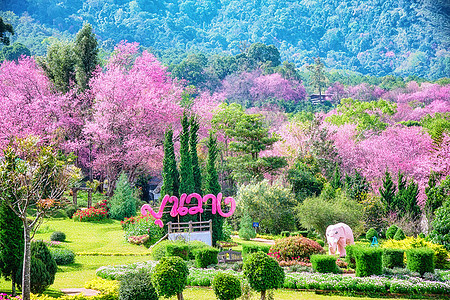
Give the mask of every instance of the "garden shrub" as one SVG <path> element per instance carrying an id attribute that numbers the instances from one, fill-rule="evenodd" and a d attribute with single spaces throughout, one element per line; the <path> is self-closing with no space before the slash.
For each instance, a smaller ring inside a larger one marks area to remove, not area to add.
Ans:
<path id="1" fill-rule="evenodd" d="M 425 248 L 418 248 L 410 249 L 406 251 L 407 261 L 407 267 L 410 271 L 419 273 L 422 275 L 427 272 L 434 273 L 434 251 L 431 249 L 423 247 Z"/>
<path id="2" fill-rule="evenodd" d="M 364 246 L 362 246 L 359 244 L 350 244 L 352 245 L 348 245 L 345 247 L 346 253 L 345 261 L 347 262 L 349 267 L 353 269 L 357 268 L 356 267 L 356 258 L 357 252 Z"/>
<path id="3" fill-rule="evenodd" d="M 320 246 L 324 247 L 325 243 L 323 240 L 319 239 L 316 240 L 316 241 Z"/>
<path id="4" fill-rule="evenodd" d="M 336 262 L 337 258 L 335 256 L 322 254 L 318 254 L 314 255 L 311 255 L 311 258 L 310 258 L 313 269 L 317 272 L 322 273 L 341 273 L 341 271 L 336 264 Z"/>
<path id="5" fill-rule="evenodd" d="M 384 268 L 403 268 L 404 266 L 404 256 L 405 250 L 401 249 L 384 248 L 383 250 L 382 259 L 382 264 Z"/>
<path id="6" fill-rule="evenodd" d="M 219 300 L 233 300 L 239 298 L 241 295 L 241 287 L 239 279 L 234 275 L 227 273 L 221 272 L 216 274 L 213 280 L 212 285 L 214 292 L 216 296 Z"/>
<path id="7" fill-rule="evenodd" d="M 418 237 L 423 238 L 425 238 L 426 237 L 424 233 L 419 233 Z"/>
<path id="8" fill-rule="evenodd" d="M 367 231 L 366 235 L 366 239 L 370 242 L 372 242 L 374 235 L 378 240 L 378 235 L 377 231 L 373 228 L 371 228 Z"/>
<path id="9" fill-rule="evenodd" d="M 52 241 L 56 241 L 63 242 L 66 240 L 66 236 L 65 233 L 64 233 L 60 231 L 56 231 L 51 234 L 50 239 Z"/>
<path id="10" fill-rule="evenodd" d="M 195 252 L 199 249 L 207 247 L 209 247 L 206 243 L 199 241 L 191 241 L 188 243 L 189 251 L 189 259 L 195 259 Z"/>
<path id="11" fill-rule="evenodd" d="M 126 174 L 122 172 L 120 175 L 115 188 L 114 194 L 109 203 L 110 207 L 109 214 L 110 217 L 117 220 L 122 220 L 136 215 L 137 201 L 132 188 L 128 181 Z"/>
<path id="12" fill-rule="evenodd" d="M 163 257 L 167 256 L 167 249 L 166 251 L 167 244 L 171 243 L 171 241 L 165 240 L 152 247 L 151 252 L 151 256 L 152 260 L 160 261 Z"/>
<path id="13" fill-rule="evenodd" d="M 125 236 L 126 240 L 130 242 L 130 237 L 137 237 L 141 236 L 148 235 L 148 239 L 142 243 L 147 247 L 149 247 L 155 243 L 164 236 L 164 230 L 154 223 L 154 219 L 150 217 L 146 216 L 139 216 L 137 217 L 132 217 L 128 218 L 121 222 L 122 227 L 125 232 Z"/>
<path id="14" fill-rule="evenodd" d="M 239 237 L 243 239 L 244 240 L 249 240 L 256 237 L 256 233 L 253 227 L 253 223 L 251 218 L 247 211 L 244 211 L 244 213 L 242 217 L 241 217 L 239 233 Z"/>
<path id="15" fill-rule="evenodd" d="M 270 245 L 264 245 L 246 244 L 242 244 L 242 255 L 246 256 L 247 255 L 251 253 L 255 253 L 259 251 L 263 252 L 267 254 L 270 251 L 271 247 Z"/>
<path id="16" fill-rule="evenodd" d="M 395 234 L 399 228 L 398 227 L 398 226 L 394 224 L 392 225 L 387 229 L 386 234 L 386 238 L 389 239 L 393 239 L 395 235 Z"/>
<path id="17" fill-rule="evenodd" d="M 402 229 L 400 228 L 398 228 L 395 234 L 393 239 L 399 241 L 405 239 L 406 237 Z"/>
<path id="18" fill-rule="evenodd" d="M 290 232 L 288 231 L 281 231 L 281 236 L 284 237 L 289 237 L 290 236 Z"/>
<path id="19" fill-rule="evenodd" d="M 138 273 L 130 273 L 123 276 L 120 282 L 119 293 L 119 300 L 156 300 L 159 298 L 157 293 L 151 281 L 151 277 L 149 273 L 141 269 Z"/>
<path id="20" fill-rule="evenodd" d="M 188 260 L 189 258 L 189 247 L 187 243 L 183 242 L 173 242 L 175 243 L 170 243 L 166 245 L 166 250 L 167 256 L 177 256 L 183 259 L 184 260 Z"/>
<path id="21" fill-rule="evenodd" d="M 85 222 L 94 221 L 99 221 L 107 218 L 107 214 L 106 210 L 102 209 L 97 209 L 93 207 L 92 207 L 88 209 L 82 209 L 78 210 L 73 214 L 72 219 L 75 221 Z"/>
<path id="22" fill-rule="evenodd" d="M 367 247 L 365 248 L 361 248 L 357 250 L 356 255 L 356 277 L 364 277 L 374 275 L 382 275 L 382 249 L 374 247 Z"/>
<path id="23" fill-rule="evenodd" d="M 205 268 L 210 265 L 217 264 L 218 262 L 217 254 L 219 253 L 219 250 L 215 248 L 211 247 L 204 247 L 195 250 L 195 256 L 196 266 L 199 268 Z"/>
<path id="24" fill-rule="evenodd" d="M 439 269 L 444 268 L 447 262 L 448 253 L 442 245 L 436 244 L 423 238 L 419 237 L 408 237 L 399 241 L 393 240 L 389 240 L 382 243 L 380 247 L 387 248 L 393 248 L 406 250 L 414 248 L 419 248 L 426 247 L 431 249 L 435 252 L 434 259 L 435 267 Z"/>
<path id="25" fill-rule="evenodd" d="M 313 254 L 319 254 L 324 253 L 324 249 L 316 242 L 310 239 L 300 236 L 293 236 L 277 240 L 276 240 L 274 245 L 270 249 L 270 253 L 277 253 L 279 256 L 279 260 L 286 260 L 302 259 L 309 258 Z"/>
<path id="26" fill-rule="evenodd" d="M 64 248 L 60 248 L 52 247 L 53 248 L 49 248 L 51 255 L 55 261 L 57 265 L 68 265 L 74 263 L 75 259 L 75 254 L 72 250 Z"/>
<path id="27" fill-rule="evenodd" d="M 450 228 L 450 201 L 446 201 L 442 206 L 435 211 L 435 216 L 432 222 L 432 227 L 433 229 L 429 236 L 434 243 L 440 244 L 444 246 L 446 250 L 450 251 L 450 234 L 449 236 Z M 446 177 L 450 179 L 449 175 Z"/>
<path id="28" fill-rule="evenodd" d="M 151 280 L 159 296 L 168 298 L 176 295 L 181 294 L 187 283 L 187 279 L 189 271 L 185 262 L 179 257 L 163 257 L 160 261 L 154 268 L 151 276 Z"/>
<path id="29" fill-rule="evenodd" d="M 72 218 L 74 214 L 78 209 L 77 207 L 73 205 L 70 205 L 65 208 L 65 212 L 66 216 L 70 219 L 72 219 Z"/>

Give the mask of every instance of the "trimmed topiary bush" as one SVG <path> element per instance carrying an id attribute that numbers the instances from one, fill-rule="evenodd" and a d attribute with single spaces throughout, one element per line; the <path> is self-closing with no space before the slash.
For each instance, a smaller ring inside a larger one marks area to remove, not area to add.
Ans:
<path id="1" fill-rule="evenodd" d="M 384 268 L 403 268 L 404 266 L 404 256 L 405 250 L 401 249 L 397 249 L 385 248 L 384 250 L 383 248 L 382 260 L 382 264 Z"/>
<path id="2" fill-rule="evenodd" d="M 270 253 L 277 253 L 279 256 L 279 260 L 284 260 L 301 259 L 308 258 L 313 254 L 320 254 L 325 252 L 322 246 L 320 246 L 317 242 L 307 238 L 300 236 L 292 236 L 282 239 L 276 240 L 274 245 L 270 249 Z"/>
<path id="3" fill-rule="evenodd" d="M 260 251 L 266 253 L 266 254 L 270 252 L 271 246 L 269 245 L 258 245 L 246 244 L 242 244 L 242 255 L 246 256 L 246 255 Z"/>
<path id="4" fill-rule="evenodd" d="M 217 274 L 214 278 L 212 282 L 212 286 L 216 297 L 220 300 L 233 300 L 239 298 L 241 295 L 241 287 L 239 279 L 235 276 L 231 274 L 227 273 L 221 273 L 223 272 Z"/>
<path id="5" fill-rule="evenodd" d="M 374 235 L 378 240 L 378 235 L 377 231 L 373 228 L 371 228 L 367 231 L 366 235 L 366 239 L 370 242 L 372 242 Z"/>
<path id="6" fill-rule="evenodd" d="M 63 242 L 66 240 L 66 236 L 65 233 L 64 233 L 60 231 L 56 231 L 51 234 L 50 239 L 52 241 L 56 241 Z"/>
<path id="7" fill-rule="evenodd" d="M 406 251 L 407 261 L 407 267 L 410 271 L 419 273 L 422 275 L 427 272 L 434 273 L 434 250 L 427 248 L 413 248 L 415 249 L 410 249 Z"/>
<path id="8" fill-rule="evenodd" d="M 386 234 L 386 238 L 389 239 L 393 239 L 395 235 L 395 234 L 399 228 L 395 225 L 396 224 L 392 225 L 387 229 Z"/>
<path id="9" fill-rule="evenodd" d="M 323 240 L 319 239 L 317 239 L 316 242 L 322 247 L 324 247 L 325 244 Z"/>
<path id="10" fill-rule="evenodd" d="M 366 248 L 360 248 L 356 253 L 356 277 L 364 277 L 374 275 L 382 275 L 382 249 L 373 247 L 368 247 Z"/>
<path id="11" fill-rule="evenodd" d="M 355 269 L 356 267 L 356 257 L 357 253 L 363 246 L 356 244 L 350 244 L 352 245 L 348 245 L 345 247 L 346 251 L 346 255 L 345 259 L 348 264 L 348 267 Z"/>
<path id="12" fill-rule="evenodd" d="M 289 237 L 290 236 L 290 232 L 288 231 L 281 231 L 281 236 L 284 237 Z"/>
<path id="13" fill-rule="evenodd" d="M 63 248 L 49 248 L 51 254 L 57 265 L 68 265 L 74 263 L 75 259 L 75 254 L 72 250 Z"/>
<path id="14" fill-rule="evenodd" d="M 205 268 L 210 265 L 217 264 L 218 262 L 217 254 L 219 253 L 219 250 L 215 248 L 211 247 L 203 247 L 205 248 L 200 248 L 195 250 L 195 256 L 196 266 L 199 268 Z"/>
<path id="15" fill-rule="evenodd" d="M 181 242 L 176 242 L 174 243 L 170 243 L 166 245 L 166 250 L 167 256 L 177 256 L 183 259 L 184 260 L 188 260 L 189 256 L 189 247 L 187 243 Z"/>
<path id="16" fill-rule="evenodd" d="M 282 286 L 285 276 L 283 269 L 279 265 L 277 261 L 273 258 L 262 252 L 258 252 L 249 255 L 244 263 L 243 267 L 243 271 L 244 275 L 247 279 L 251 287 L 256 291 L 261 293 L 261 299 L 265 299 L 266 291 L 272 289 L 276 289 Z"/>
<path id="17" fill-rule="evenodd" d="M 189 259 L 195 259 L 195 252 L 199 249 L 207 247 L 211 247 L 206 244 L 206 243 L 199 241 L 192 241 L 188 243 L 189 251 Z"/>
<path id="18" fill-rule="evenodd" d="M 393 239 L 399 241 L 405 239 L 406 237 L 402 229 L 400 228 L 399 227 L 395 234 Z"/>
<path id="19" fill-rule="evenodd" d="M 151 279 L 152 283 L 156 290 L 159 296 L 167 298 L 177 295 L 178 299 L 182 298 L 182 293 L 187 283 L 187 279 L 189 271 L 185 262 L 180 257 L 175 256 L 171 257 L 165 257 L 161 259 L 159 263 L 155 266 L 151 275 Z"/>
<path id="20" fill-rule="evenodd" d="M 312 255 L 310 260 L 313 268 L 316 272 L 323 273 L 333 273 L 338 274 L 342 272 L 336 264 L 336 262 L 337 258 L 335 256 L 320 254 L 316 254 L 318 255 Z"/>
<path id="21" fill-rule="evenodd" d="M 122 278 L 120 282 L 119 293 L 119 300 L 155 300 L 159 299 L 158 295 L 151 281 L 151 274 L 144 270 L 140 270 L 139 272 L 135 273 L 131 273 L 125 274 Z"/>

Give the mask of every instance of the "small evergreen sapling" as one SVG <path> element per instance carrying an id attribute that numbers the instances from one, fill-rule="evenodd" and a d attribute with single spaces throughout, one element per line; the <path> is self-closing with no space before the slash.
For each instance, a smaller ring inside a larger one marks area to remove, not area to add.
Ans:
<path id="1" fill-rule="evenodd" d="M 398 228 L 395 234 L 393 239 L 398 241 L 401 240 L 405 239 L 406 237 L 402 229 L 400 228 Z"/>
<path id="2" fill-rule="evenodd" d="M 119 178 L 117 184 L 114 194 L 110 201 L 111 209 L 110 207 L 109 213 L 110 217 L 117 220 L 122 220 L 136 215 L 137 200 L 136 199 L 131 186 L 128 181 L 126 173 L 121 173 Z"/>
<path id="3" fill-rule="evenodd" d="M 393 225 L 392 225 L 387 229 L 386 234 L 386 238 L 391 239 L 393 239 L 395 235 L 395 234 L 399 228 L 395 224 Z"/>
<path id="4" fill-rule="evenodd" d="M 254 229 L 253 230 L 253 225 L 252 220 L 247 210 L 245 210 L 240 223 L 239 237 L 245 240 L 249 240 L 256 237 L 256 233 Z"/>

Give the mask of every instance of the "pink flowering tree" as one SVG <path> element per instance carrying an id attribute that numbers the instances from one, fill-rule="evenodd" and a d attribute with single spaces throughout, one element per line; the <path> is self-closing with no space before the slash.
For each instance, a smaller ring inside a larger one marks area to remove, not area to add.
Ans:
<path id="1" fill-rule="evenodd" d="M 179 103 L 181 99 L 182 88 L 172 81 L 168 75 L 165 68 L 158 62 L 154 56 L 146 51 L 139 56 L 137 44 L 131 44 L 121 43 L 115 50 L 107 65 L 105 71 L 92 79 L 91 85 L 95 101 L 92 121 L 87 123 L 84 132 L 91 141 L 96 149 L 97 155 L 93 163 L 94 169 L 106 175 L 110 182 L 110 186 L 114 186 L 115 181 L 121 171 L 127 171 L 131 180 L 142 171 L 154 171 L 160 169 L 163 155 L 162 146 L 165 131 L 169 125 L 178 123 L 182 112 Z"/>

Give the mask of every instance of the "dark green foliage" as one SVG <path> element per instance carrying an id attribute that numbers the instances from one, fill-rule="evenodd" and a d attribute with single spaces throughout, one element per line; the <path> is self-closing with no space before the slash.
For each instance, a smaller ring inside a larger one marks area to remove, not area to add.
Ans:
<path id="1" fill-rule="evenodd" d="M 322 273 L 334 273 L 338 274 L 342 272 L 336 264 L 336 260 L 337 260 L 336 256 L 326 255 L 317 254 L 315 255 L 311 255 L 310 260 L 312 264 L 313 269 L 317 272 Z"/>
<path id="2" fill-rule="evenodd" d="M 190 153 L 192 164 L 192 170 L 194 187 L 193 191 L 198 194 L 203 195 L 202 190 L 202 179 L 200 166 L 199 164 L 197 151 L 198 137 L 199 123 L 197 118 L 193 117 L 190 120 L 190 136 L 189 141 Z"/>
<path id="3" fill-rule="evenodd" d="M 207 65 L 208 59 L 204 54 L 191 54 L 180 63 L 175 65 L 170 65 L 169 70 L 173 77 L 180 79 L 186 80 L 189 84 L 198 87 L 202 87 L 208 79 L 207 74 L 205 74 L 204 69 Z"/>
<path id="4" fill-rule="evenodd" d="M 384 207 L 386 212 L 389 212 L 393 210 L 393 204 L 395 196 L 396 187 L 393 181 L 392 180 L 391 174 L 386 169 L 385 175 L 382 180 L 382 186 L 379 190 Z"/>
<path id="5" fill-rule="evenodd" d="M 310 80 L 311 85 L 318 91 L 320 96 L 322 93 L 322 89 L 326 87 L 327 83 L 327 80 L 324 69 L 325 67 L 323 63 L 320 58 L 321 57 L 317 57 L 313 59 L 315 60 L 313 65 L 308 65 L 307 68 L 311 73 Z"/>
<path id="6" fill-rule="evenodd" d="M 12 280 L 12 290 L 14 293 L 16 284 L 15 275 L 21 267 L 23 261 L 24 251 L 23 224 L 21 219 L 4 203 L 0 203 L 0 274 L 5 278 Z"/>
<path id="7" fill-rule="evenodd" d="M 347 192 L 350 197 L 351 198 L 358 201 L 362 201 L 365 197 L 366 195 L 369 191 L 369 185 L 367 182 L 366 178 L 359 173 L 356 169 L 353 176 L 348 175 L 347 174 L 345 179 L 346 183 L 346 188 Z"/>
<path id="8" fill-rule="evenodd" d="M 167 256 L 177 256 L 183 259 L 184 260 L 188 260 L 189 256 L 189 247 L 187 243 L 181 242 L 177 242 L 173 243 L 167 244 L 166 249 Z"/>
<path id="9" fill-rule="evenodd" d="M 93 31 L 92 27 L 89 23 L 85 23 L 80 31 L 76 34 L 74 49 L 77 56 L 76 69 L 76 80 L 81 89 L 84 90 L 88 88 L 89 81 L 92 76 L 95 69 L 100 63 L 98 55 L 99 50 L 97 40 Z"/>
<path id="10" fill-rule="evenodd" d="M 189 148 L 189 121 L 186 113 L 184 113 L 181 121 L 182 127 L 182 131 L 180 135 L 180 180 L 179 195 L 185 193 L 189 195 L 194 192 L 194 185 L 192 169 L 192 162 L 190 153 Z"/>
<path id="11" fill-rule="evenodd" d="M 427 272 L 434 273 L 434 250 L 427 248 L 414 248 L 406 251 L 407 263 L 407 267 L 410 271 L 419 273 L 422 275 Z"/>
<path id="12" fill-rule="evenodd" d="M 78 209 L 77 207 L 73 205 L 70 205 L 66 207 L 64 211 L 65 211 L 66 216 L 70 219 L 72 218 L 72 217 Z"/>
<path id="13" fill-rule="evenodd" d="M 384 268 L 403 268 L 404 266 L 404 256 L 405 250 L 401 249 L 397 249 L 385 248 L 383 250 L 382 259 L 382 263 Z"/>
<path id="14" fill-rule="evenodd" d="M 187 279 L 189 271 L 185 262 L 179 257 L 163 257 L 160 261 L 154 268 L 151 277 L 151 281 L 157 292 L 160 297 L 164 297 L 168 298 L 182 293 L 187 283 Z"/>
<path id="15" fill-rule="evenodd" d="M 366 248 L 362 246 L 355 244 L 350 244 L 352 245 L 348 245 L 345 247 L 346 251 L 346 258 L 345 258 L 347 263 L 350 268 L 355 269 L 356 267 L 356 258 L 359 251 L 363 248 Z"/>
<path id="16" fill-rule="evenodd" d="M 343 187 L 342 178 L 342 177 L 339 166 L 337 164 L 336 166 L 333 175 L 333 177 L 330 183 L 333 188 L 336 189 L 341 188 Z"/>
<path id="17" fill-rule="evenodd" d="M 75 254 L 72 250 L 63 248 L 49 248 L 51 254 L 57 265 L 67 265 L 71 264 L 75 262 Z"/>
<path id="18" fill-rule="evenodd" d="M 119 294 L 119 300 L 155 300 L 159 299 L 158 295 L 151 281 L 151 276 L 149 272 L 142 270 L 136 273 L 128 273 L 123 276 L 120 281 Z"/>
<path id="19" fill-rule="evenodd" d="M 181 251 L 181 254 L 175 256 L 183 256 L 185 259 L 185 250 L 184 245 L 187 245 L 188 249 L 188 259 L 196 259 L 194 254 L 196 250 L 204 247 L 208 247 L 208 244 L 198 241 L 194 241 L 187 243 L 180 241 L 172 241 L 166 240 L 159 243 L 153 247 L 151 252 L 151 256 L 153 260 L 160 260 L 164 257 L 169 255 L 167 248 L 172 246 L 171 250 L 171 256 L 174 252 Z"/>
<path id="20" fill-rule="evenodd" d="M 283 270 L 275 259 L 262 252 L 257 252 L 249 255 L 243 265 L 243 274 L 247 279 L 250 285 L 255 291 L 260 292 L 262 296 L 265 295 L 266 290 L 275 289 L 281 287 L 284 281 L 285 275 Z"/>
<path id="21" fill-rule="evenodd" d="M 386 234 L 386 238 L 389 239 L 393 239 L 398 229 L 398 228 L 399 227 L 394 224 L 392 225 L 387 229 Z"/>
<path id="22" fill-rule="evenodd" d="M 411 179 L 409 183 L 407 183 L 407 178 L 403 173 L 399 172 L 398 177 L 398 190 L 397 194 L 394 199 L 393 207 L 397 212 L 399 216 L 403 216 L 407 215 L 412 221 L 417 221 L 421 214 L 421 210 L 417 203 L 418 191 L 418 184 Z"/>
<path id="23" fill-rule="evenodd" d="M 137 200 L 134 194 L 134 192 L 127 178 L 126 174 L 122 172 L 117 182 L 113 197 L 111 199 L 109 202 L 110 207 L 109 214 L 110 217 L 117 220 L 122 220 L 136 215 L 137 204 Z"/>
<path id="24" fill-rule="evenodd" d="M 260 43 L 253 43 L 248 49 L 246 55 L 249 60 L 254 62 L 258 66 L 265 65 L 263 66 L 275 67 L 281 64 L 280 55 L 279 51 L 275 46 L 271 45 L 267 45 Z"/>
<path id="25" fill-rule="evenodd" d="M 355 273 L 357 277 L 362 277 L 374 275 L 382 275 L 382 253 L 383 253 L 382 249 L 374 247 L 369 248 L 361 248 L 357 250 L 356 257 L 356 273 Z"/>
<path id="26" fill-rule="evenodd" d="M 5 60 L 12 61 L 17 61 L 22 55 L 25 56 L 31 56 L 31 53 L 29 49 L 24 45 L 16 42 L 12 44 L 13 45 L 3 47 L 0 52 L 0 61 L 2 57 L 2 55 Z"/>
<path id="27" fill-rule="evenodd" d="M 308 169 L 304 163 L 297 162 L 295 166 L 288 170 L 288 176 L 287 178 L 292 187 L 293 191 L 298 199 L 301 200 L 311 196 L 319 196 L 323 188 L 323 182 L 319 181 L 314 175 L 313 171 Z"/>
<path id="28" fill-rule="evenodd" d="M 243 216 L 241 218 L 240 222 L 239 237 L 245 240 L 249 240 L 256 237 L 256 233 L 253 227 L 253 223 L 251 218 L 247 210 L 244 210 Z"/>
<path id="29" fill-rule="evenodd" d="M 395 240 L 399 240 L 397 241 L 405 239 L 406 237 L 402 229 L 400 228 L 398 228 L 393 238 Z"/>
<path id="30" fill-rule="evenodd" d="M 367 231 L 366 235 L 366 239 L 370 242 L 372 242 L 374 235 L 378 240 L 378 235 L 377 231 L 373 228 L 371 228 Z"/>
<path id="31" fill-rule="evenodd" d="M 449 252 L 450 248 L 450 201 L 446 201 L 443 206 L 437 209 L 435 213 L 435 217 L 431 224 L 433 229 L 429 236 L 433 242 L 443 245 Z"/>
<path id="32" fill-rule="evenodd" d="M 211 247 L 204 247 L 195 250 L 195 256 L 196 266 L 199 268 L 205 268 L 210 265 L 217 264 L 218 262 L 217 254 L 219 253 L 219 250 L 215 248 Z"/>
<path id="33" fill-rule="evenodd" d="M 319 239 L 316 240 L 316 241 L 320 246 L 324 247 L 325 243 L 323 240 Z"/>
<path id="34" fill-rule="evenodd" d="M 189 259 L 195 259 L 195 254 L 198 249 L 203 249 L 201 248 L 209 247 L 206 243 L 199 241 L 191 241 L 188 243 L 189 251 Z"/>
<path id="35" fill-rule="evenodd" d="M 66 240 L 66 236 L 64 232 L 58 231 L 56 231 L 51 234 L 50 239 L 51 241 L 55 241 L 64 242 Z"/>
<path id="36" fill-rule="evenodd" d="M 279 234 L 283 237 L 289 237 L 290 236 L 290 232 L 288 231 L 283 231 Z"/>
<path id="37" fill-rule="evenodd" d="M 216 274 L 212 282 L 212 286 L 216 297 L 220 300 L 235 300 L 241 296 L 241 287 L 239 279 L 235 276 L 228 273 L 223 272 Z"/>
<path id="38" fill-rule="evenodd" d="M 7 46 L 9 45 L 10 41 L 9 37 L 7 35 L 8 31 L 11 35 L 14 35 L 14 31 L 12 25 L 4 22 L 2 18 L 0 16 L 0 42 Z"/>
<path id="39" fill-rule="evenodd" d="M 260 251 L 267 254 L 268 253 L 270 252 L 271 245 L 260 245 L 246 244 L 242 244 L 242 255 L 246 256 L 247 255 L 253 253 L 259 252 Z"/>

